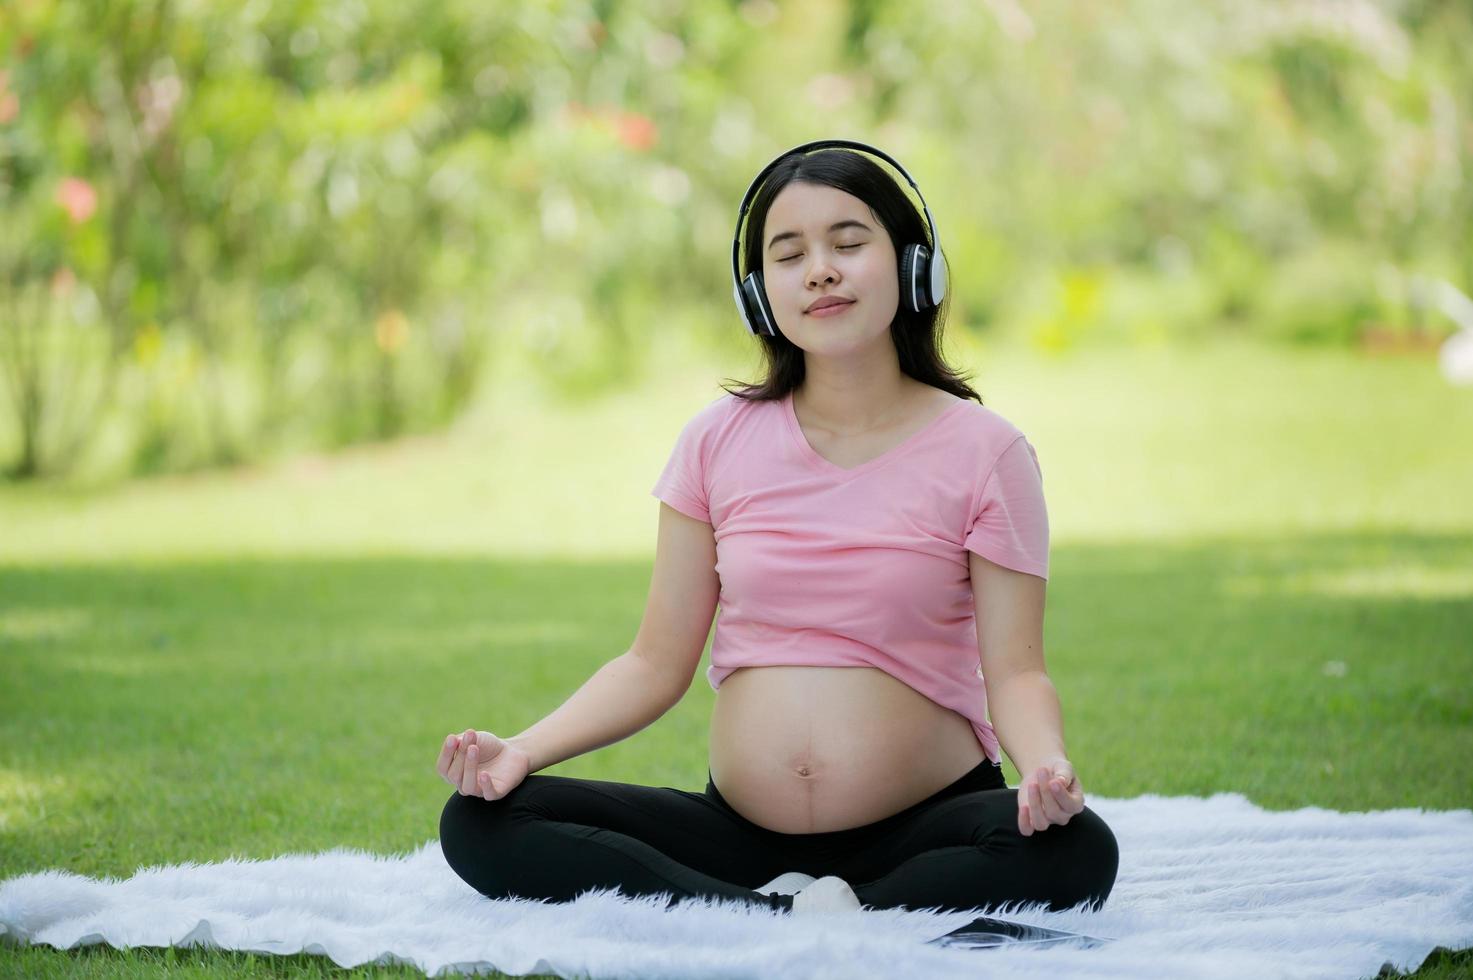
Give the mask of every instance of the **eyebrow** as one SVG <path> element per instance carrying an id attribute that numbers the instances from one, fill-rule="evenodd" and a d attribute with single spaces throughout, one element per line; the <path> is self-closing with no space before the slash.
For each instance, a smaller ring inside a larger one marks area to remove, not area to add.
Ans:
<path id="1" fill-rule="evenodd" d="M 873 231 L 870 227 L 855 219 L 846 219 L 833 224 L 827 229 L 831 233 L 849 227 L 854 227 L 868 231 Z M 788 239 L 801 237 L 801 233 L 797 231 L 787 231 L 775 235 L 769 242 L 767 246 L 769 250 L 778 243 Z"/>

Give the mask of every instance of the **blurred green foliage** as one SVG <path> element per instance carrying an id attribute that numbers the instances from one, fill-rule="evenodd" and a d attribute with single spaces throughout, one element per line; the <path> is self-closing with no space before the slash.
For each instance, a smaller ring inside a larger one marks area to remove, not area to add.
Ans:
<path id="1" fill-rule="evenodd" d="M 178 0 L 11 0 L 0 12 L 0 463 L 13 478 L 81 470 L 88 461 L 127 474 L 225 464 L 304 447 L 329 447 L 440 427 L 465 408 L 494 356 L 572 397 L 636 380 L 654 343 L 748 344 L 730 310 L 729 246 L 736 203 L 754 172 L 788 145 L 833 135 L 873 142 L 902 161 L 924 188 L 952 266 L 955 332 L 1013 331 L 1055 352 L 1084 343 L 1160 343 L 1222 329 L 1291 342 L 1354 344 L 1367 327 L 1436 333 L 1452 329 L 1412 304 L 1412 275 L 1473 287 L 1472 9 L 1463 0 L 1265 0 L 945 3 L 917 10 L 890 0 L 473 3 L 333 0 L 228 4 Z"/>

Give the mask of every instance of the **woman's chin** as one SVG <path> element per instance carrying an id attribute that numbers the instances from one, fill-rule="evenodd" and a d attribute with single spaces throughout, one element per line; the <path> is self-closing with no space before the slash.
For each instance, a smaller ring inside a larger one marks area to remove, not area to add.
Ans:
<path id="1" fill-rule="evenodd" d="M 891 343 L 887 329 L 883 328 L 871 336 L 862 335 L 853 330 L 833 331 L 815 331 L 811 326 L 795 339 L 795 344 L 808 353 L 824 356 L 844 356 L 863 353 L 870 348 L 881 343 Z"/>

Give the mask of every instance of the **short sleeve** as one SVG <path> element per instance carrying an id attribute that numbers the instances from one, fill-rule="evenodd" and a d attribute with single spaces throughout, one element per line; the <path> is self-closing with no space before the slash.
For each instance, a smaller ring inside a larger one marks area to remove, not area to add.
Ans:
<path id="1" fill-rule="evenodd" d="M 704 412 L 689 420 L 678 436 L 673 449 L 651 493 L 680 512 L 698 520 L 709 522 L 710 518 L 701 443 L 707 417 Z"/>
<path id="2" fill-rule="evenodd" d="M 1048 579 L 1049 526 L 1042 485 L 1042 475 L 1034 449 L 1024 436 L 1018 435 L 999 456 L 985 482 L 978 501 L 974 506 L 964 547 L 999 565 Z"/>

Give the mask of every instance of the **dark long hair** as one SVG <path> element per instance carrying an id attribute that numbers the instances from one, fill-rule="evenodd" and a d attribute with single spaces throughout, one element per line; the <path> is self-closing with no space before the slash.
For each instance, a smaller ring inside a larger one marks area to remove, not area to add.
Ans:
<path id="1" fill-rule="evenodd" d="M 867 155 L 845 149 L 829 148 L 786 158 L 774 167 L 756 194 L 747 215 L 742 244 L 743 272 L 761 268 L 761 242 L 766 218 L 774 199 L 788 184 L 798 181 L 831 186 L 858 198 L 871 208 L 890 236 L 898 260 L 906 244 L 930 242 L 924 216 L 900 188 L 900 184 Z M 981 396 L 965 381 L 969 376 L 947 366 L 940 352 L 942 336 L 951 301 L 951 289 L 940 305 L 918 313 L 899 305 L 889 331 L 896 348 L 900 370 L 909 377 L 982 404 Z M 730 394 L 748 401 L 780 400 L 803 382 L 806 371 L 803 350 L 779 332 L 776 336 L 755 334 L 762 346 L 765 378 L 759 383 L 732 382 L 743 386 L 736 391 L 721 385 Z"/>

